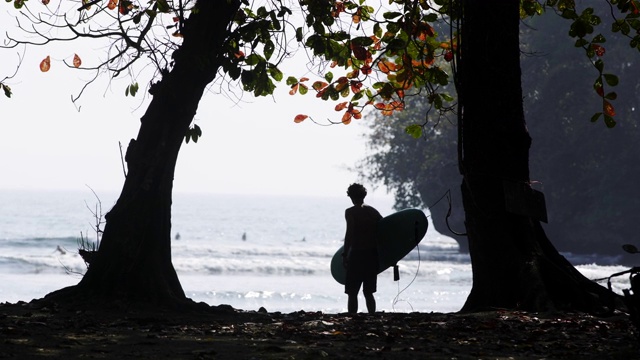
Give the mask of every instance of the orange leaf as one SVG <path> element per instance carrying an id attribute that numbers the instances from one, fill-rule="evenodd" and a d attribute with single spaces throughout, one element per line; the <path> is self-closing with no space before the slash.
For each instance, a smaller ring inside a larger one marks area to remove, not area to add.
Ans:
<path id="1" fill-rule="evenodd" d="M 378 67 L 383 73 L 388 74 L 390 71 L 389 67 L 383 62 L 385 61 L 381 61 L 379 62 L 378 63 Z"/>
<path id="2" fill-rule="evenodd" d="M 355 94 L 359 93 L 362 86 L 363 85 L 362 82 L 358 81 L 351 81 L 351 91 Z"/>
<path id="3" fill-rule="evenodd" d="M 107 6 L 109 10 L 113 10 L 117 7 L 118 3 L 118 0 L 109 0 L 108 4 Z"/>
<path id="4" fill-rule="evenodd" d="M 600 97 L 604 97 L 604 90 L 602 86 L 600 86 L 596 88 L 596 91 L 597 93 Z"/>
<path id="5" fill-rule="evenodd" d="M 604 101 L 604 104 L 603 109 L 605 114 L 612 117 L 616 115 L 615 110 L 611 103 L 607 102 L 609 101 Z"/>
<path id="6" fill-rule="evenodd" d="M 370 55 L 370 54 L 365 47 L 357 45 L 351 44 L 351 49 L 355 58 L 359 60 L 364 60 L 371 56 Z"/>
<path id="7" fill-rule="evenodd" d="M 454 56 L 453 57 L 453 52 L 449 51 L 447 51 L 446 53 L 445 51 L 444 57 L 445 61 L 449 62 L 452 61 Z"/>
<path id="8" fill-rule="evenodd" d="M 335 106 L 335 111 L 340 111 L 345 109 L 346 107 L 347 109 L 347 105 L 348 103 L 347 102 L 343 102 Z"/>
<path id="9" fill-rule="evenodd" d="M 360 111 L 356 109 L 352 109 L 354 110 L 351 110 L 351 115 L 352 113 L 353 118 L 357 119 L 361 119 L 362 117 L 362 115 Z"/>
<path id="10" fill-rule="evenodd" d="M 345 112 L 341 120 L 343 124 L 348 125 L 351 121 L 352 116 L 350 112 Z"/>
<path id="11" fill-rule="evenodd" d="M 76 68 L 79 68 L 81 66 L 82 62 L 80 58 L 77 54 L 74 54 L 73 62 L 73 66 Z"/>
<path id="12" fill-rule="evenodd" d="M 299 79 L 299 82 L 304 82 L 309 80 L 309 78 L 305 77 L 303 77 Z"/>
<path id="13" fill-rule="evenodd" d="M 606 52 L 605 48 L 597 44 L 591 44 L 592 48 L 596 54 L 597 56 L 602 57 L 605 53 Z"/>
<path id="14" fill-rule="evenodd" d="M 42 0 L 42 4 L 46 6 L 47 5 L 49 4 L 50 0 Z"/>
<path id="15" fill-rule="evenodd" d="M 119 6 L 119 10 L 120 14 L 125 15 L 127 15 L 133 7 L 131 3 L 127 1 L 122 1 L 124 2 L 120 2 Z"/>
<path id="16" fill-rule="evenodd" d="M 296 123 L 300 123 L 309 117 L 307 115 L 299 114 L 295 116 L 294 121 Z"/>
<path id="17" fill-rule="evenodd" d="M 45 72 L 49 71 L 50 67 L 50 56 L 47 56 L 46 58 L 42 60 L 39 66 L 41 71 L 44 72 Z"/>
<path id="18" fill-rule="evenodd" d="M 295 95 L 297 93 L 299 85 L 298 83 L 297 83 L 292 86 L 290 91 L 289 92 L 290 95 Z"/>
<path id="19" fill-rule="evenodd" d="M 336 89 L 336 91 L 341 92 L 349 86 L 349 83 L 347 82 L 338 82 L 335 87 Z"/>
<path id="20" fill-rule="evenodd" d="M 404 102 L 397 101 L 393 101 L 390 105 L 391 105 L 393 109 L 397 111 L 401 111 L 404 110 Z"/>

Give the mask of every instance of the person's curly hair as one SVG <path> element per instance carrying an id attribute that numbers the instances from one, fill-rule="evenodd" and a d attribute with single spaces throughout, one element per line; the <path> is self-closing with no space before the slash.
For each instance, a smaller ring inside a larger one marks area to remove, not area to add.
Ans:
<path id="1" fill-rule="evenodd" d="M 367 192 L 366 188 L 362 185 L 357 183 L 353 183 L 348 187 L 347 194 L 350 198 L 359 199 L 363 199 L 367 196 Z"/>

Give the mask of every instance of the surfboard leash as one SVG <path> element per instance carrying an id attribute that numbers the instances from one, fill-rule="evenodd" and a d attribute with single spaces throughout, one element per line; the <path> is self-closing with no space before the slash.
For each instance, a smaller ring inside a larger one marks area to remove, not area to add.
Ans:
<path id="1" fill-rule="evenodd" d="M 414 238 L 416 242 L 416 247 L 418 255 L 418 265 L 416 271 L 412 280 L 400 291 L 399 275 L 399 271 L 398 264 L 394 265 L 394 281 L 398 281 L 398 292 L 394 299 L 392 303 L 392 308 L 395 313 L 395 306 L 398 302 L 403 301 L 407 303 L 410 307 L 413 313 L 413 307 L 410 302 L 400 299 L 400 295 L 408 289 L 413 283 L 417 278 L 419 271 L 421 263 L 421 256 L 420 249 L 418 245 L 419 243 L 418 236 L 418 232 L 417 221 L 414 231 Z"/>
<path id="2" fill-rule="evenodd" d="M 467 233 L 459 232 L 456 231 L 452 229 L 450 223 L 449 224 L 449 219 L 451 216 L 452 210 L 451 189 L 448 189 L 442 196 L 431 205 L 426 208 L 430 209 L 435 206 L 441 201 L 445 198 L 447 199 L 448 203 L 448 209 L 447 213 L 445 217 L 445 222 L 449 231 L 450 231 L 454 234 L 460 236 L 467 236 Z"/>

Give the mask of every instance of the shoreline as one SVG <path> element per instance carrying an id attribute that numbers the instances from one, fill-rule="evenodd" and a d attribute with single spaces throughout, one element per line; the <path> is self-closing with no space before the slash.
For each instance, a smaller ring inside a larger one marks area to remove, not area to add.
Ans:
<path id="1" fill-rule="evenodd" d="M 148 308 L 125 308 L 117 304 L 112 308 L 85 306 L 79 309 L 48 304 L 35 300 L 30 303 L 0 304 L 0 331 L 3 335 L 0 357 L 22 359 L 43 356 L 51 358 L 68 358 L 83 357 L 97 359 L 158 358 L 187 359 L 314 359 L 318 358 L 361 359 L 376 357 L 387 359 L 423 358 L 436 359 L 476 359 L 485 358 L 548 359 L 631 359 L 640 357 L 638 332 L 624 313 L 608 317 L 599 317 L 578 313 L 555 313 L 537 314 L 514 311 L 495 311 L 471 314 L 449 313 L 421 313 L 331 314 L 301 311 L 288 313 L 237 310 L 228 305 L 210 306 L 200 302 L 196 308 L 183 311 Z"/>

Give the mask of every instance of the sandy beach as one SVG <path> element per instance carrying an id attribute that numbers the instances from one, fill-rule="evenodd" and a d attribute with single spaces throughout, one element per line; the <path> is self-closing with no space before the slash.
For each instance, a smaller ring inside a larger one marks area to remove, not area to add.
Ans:
<path id="1" fill-rule="evenodd" d="M 537 314 L 508 311 L 496 311 L 473 314 L 414 313 L 332 314 L 317 312 L 270 313 L 266 311 L 242 311 L 225 305 L 211 306 L 201 303 L 186 309 L 169 310 L 150 307 L 128 307 L 122 304 L 103 305 L 67 306 L 35 300 L 30 303 L 0 304 L 0 332 L 2 336 L 0 358 L 30 359 L 35 358 L 144 359 L 148 358 L 195 359 L 367 359 L 371 358 L 386 359 L 429 358 L 435 359 L 640 359 L 639 335 L 624 313 L 608 317 L 561 313 Z"/>

